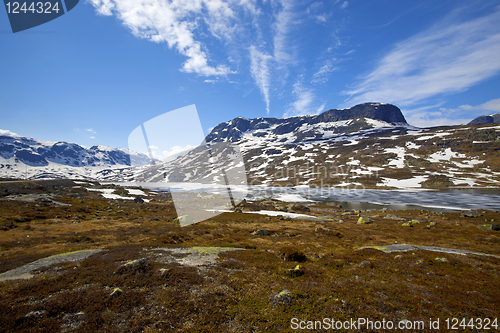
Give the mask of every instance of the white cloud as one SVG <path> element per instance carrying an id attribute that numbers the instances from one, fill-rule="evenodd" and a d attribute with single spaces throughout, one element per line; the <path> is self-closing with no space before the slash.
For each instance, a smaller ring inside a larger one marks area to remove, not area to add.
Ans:
<path id="1" fill-rule="evenodd" d="M 375 69 L 369 74 L 353 89 L 344 93 L 355 96 L 349 103 L 359 103 L 368 101 L 379 100 L 405 106 L 414 104 L 436 95 L 463 91 L 480 82 L 497 74 L 500 70 L 500 62 L 498 58 L 500 51 L 500 8 L 488 15 L 467 21 L 458 22 L 454 13 L 437 25 L 398 44 L 385 56 L 381 59 Z"/>
<path id="2" fill-rule="evenodd" d="M 276 18 L 275 26 L 274 47 L 274 58 L 278 63 L 287 62 L 291 60 L 291 56 L 287 51 L 288 48 L 286 42 L 290 30 L 290 26 L 294 23 L 295 17 L 293 10 L 293 4 L 292 0 L 279 0 L 283 9 L 277 13 Z"/>
<path id="3" fill-rule="evenodd" d="M 284 117 L 296 116 L 303 115 L 316 114 L 322 111 L 326 103 L 320 107 L 315 109 L 313 105 L 316 99 L 315 95 L 311 89 L 304 88 L 301 82 L 299 81 L 294 84 L 294 88 L 293 92 L 296 98 L 294 102 L 290 104 L 288 110 L 284 113 Z"/>
<path id="4" fill-rule="evenodd" d="M 459 106 L 460 109 L 467 110 L 472 110 L 489 111 L 500 112 L 500 98 L 496 99 L 494 99 L 482 104 L 475 106 L 467 105 L 463 105 Z"/>
<path id="5" fill-rule="evenodd" d="M 321 23 L 326 23 L 328 16 L 326 14 L 323 14 L 315 16 L 316 20 Z"/>
<path id="6" fill-rule="evenodd" d="M 440 108 L 438 113 L 443 113 L 447 115 L 454 114 L 466 115 L 469 118 L 465 119 L 460 119 L 463 123 L 467 123 L 473 119 L 483 115 L 498 113 L 500 112 L 500 98 L 498 99 L 494 99 L 478 105 L 474 106 L 466 104 L 460 106 L 456 108 Z"/>
<path id="7" fill-rule="evenodd" d="M 327 103 L 326 102 L 322 104 L 316 111 L 318 114 L 324 111 L 325 107 Z"/>
<path id="8" fill-rule="evenodd" d="M 342 10 L 343 9 L 347 8 L 348 4 L 348 1 L 344 1 L 341 6 Z"/>
<path id="9" fill-rule="evenodd" d="M 88 131 L 88 132 L 96 134 L 96 132 L 91 128 L 85 130 Z"/>
<path id="10" fill-rule="evenodd" d="M 181 146 L 176 146 L 172 147 L 168 150 L 163 151 L 163 155 L 158 157 L 163 161 L 166 162 L 172 160 L 173 160 L 179 156 L 185 155 L 187 153 L 191 150 L 197 147 L 195 146 L 188 145 L 183 147 Z"/>
<path id="11" fill-rule="evenodd" d="M 414 126 L 421 127 L 444 126 L 459 125 L 468 123 L 473 117 L 469 117 L 467 113 L 467 118 L 463 118 L 463 108 L 452 109 L 442 108 L 443 102 L 437 104 L 421 107 L 409 110 L 402 110 L 408 123 Z"/>
<path id="12" fill-rule="evenodd" d="M 491 100 L 481 105 L 480 104 L 480 108 L 484 109 L 484 110 L 500 112 L 500 98 L 498 99 Z"/>
<path id="13" fill-rule="evenodd" d="M 269 114 L 270 110 L 270 101 L 269 94 L 270 80 L 269 63 L 273 58 L 272 56 L 263 53 L 259 51 L 256 47 L 252 45 L 249 49 L 251 62 L 250 67 L 251 74 L 256 83 L 260 90 L 263 96 L 266 106 L 267 113 Z"/>
<path id="14" fill-rule="evenodd" d="M 245 68 L 240 62 L 247 59 L 244 55 L 250 50 L 250 73 L 260 90 L 269 114 L 271 74 L 284 74 L 279 77 L 280 84 L 285 84 L 288 73 L 288 66 L 293 65 L 296 48 L 290 41 L 294 29 L 301 21 L 295 0 L 272 0 L 268 1 L 248 0 L 89 0 L 99 14 L 115 17 L 137 37 L 157 43 L 165 43 L 171 48 L 187 58 L 179 70 L 188 73 L 192 73 L 207 77 L 206 83 L 226 82 L 235 83 L 226 76 L 237 73 L 230 67 Z M 228 53 L 223 57 L 222 52 Z"/>
<path id="15" fill-rule="evenodd" d="M 327 82 L 329 78 L 329 74 L 339 69 L 333 64 L 336 59 L 332 59 L 334 60 L 328 60 L 317 72 L 313 74 L 312 81 L 312 83 L 325 83 Z"/>
<path id="16" fill-rule="evenodd" d="M 307 114 L 309 110 L 310 105 L 313 101 L 315 97 L 315 95 L 309 90 L 304 90 L 306 91 L 302 91 L 297 94 L 298 98 L 297 99 L 293 104 L 294 110 L 296 115 Z"/>
<path id="17" fill-rule="evenodd" d="M 422 127 L 446 126 L 455 125 L 459 125 L 468 123 L 472 119 L 454 119 L 443 117 L 436 118 L 431 116 L 427 113 L 415 113 L 408 117 L 407 118 L 407 122 L 413 126 Z"/>
<path id="18" fill-rule="evenodd" d="M 15 137 L 19 137 L 19 135 L 8 130 L 6 130 L 0 129 L 0 135 L 9 136 Z"/>
<path id="19" fill-rule="evenodd" d="M 199 24 L 198 19 L 202 17 L 206 23 L 211 34 L 220 39 L 230 39 L 236 23 L 235 14 L 229 4 L 239 5 L 235 2 L 224 2 L 220 0 L 174 0 L 170 1 L 160 0 L 89 0 L 100 14 L 109 16 L 114 14 L 134 35 L 157 43 L 166 42 L 170 48 L 176 48 L 178 52 L 188 58 L 182 67 L 182 71 L 189 73 L 194 73 L 205 76 L 224 75 L 235 73 L 225 65 L 210 66 L 208 53 L 202 43 L 195 38 L 195 32 Z M 242 1 L 246 8 L 251 8 L 251 1 Z"/>

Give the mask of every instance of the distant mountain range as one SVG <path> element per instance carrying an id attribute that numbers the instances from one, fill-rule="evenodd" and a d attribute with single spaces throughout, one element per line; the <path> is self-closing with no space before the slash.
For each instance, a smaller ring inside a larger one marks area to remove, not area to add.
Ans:
<path id="1" fill-rule="evenodd" d="M 6 136 L 0 136 L 0 175 L 22 178 L 25 173 L 31 178 L 81 178 L 111 181 L 181 182 L 218 183 L 233 170 L 244 167 L 248 183 L 252 185 L 281 186 L 316 186 L 342 188 L 389 188 L 496 187 L 500 186 L 500 126 L 475 125 L 473 120 L 469 125 L 426 128 L 417 128 L 408 124 L 400 110 L 394 105 L 379 103 L 365 103 L 349 109 L 325 111 L 319 115 L 282 118 L 264 118 L 248 119 L 240 117 L 217 125 L 206 138 L 206 145 L 199 147 L 172 161 L 151 165 L 148 156 L 126 150 L 97 146 L 86 148 L 70 143 L 45 143 L 31 139 Z M 239 160 L 231 157 L 242 156 Z"/>
<path id="2" fill-rule="evenodd" d="M 104 172 L 109 169 L 121 169 L 128 168 L 132 165 L 144 165 L 150 163 L 150 158 L 144 154 L 133 152 L 127 149 L 113 148 L 102 146 L 93 146 L 89 148 L 85 148 L 77 144 L 65 142 L 46 142 L 19 136 L 3 134 L 0 138 L 0 176 L 25 178 L 28 174 L 28 178 L 81 178 L 90 179 L 99 178 L 99 173 Z"/>

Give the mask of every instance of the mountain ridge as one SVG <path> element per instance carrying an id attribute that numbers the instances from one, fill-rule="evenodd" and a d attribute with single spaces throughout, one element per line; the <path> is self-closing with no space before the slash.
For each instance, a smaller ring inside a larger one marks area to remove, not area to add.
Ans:
<path id="1" fill-rule="evenodd" d="M 332 109 L 325 111 L 318 115 L 311 115 L 297 116 L 282 118 L 262 117 L 250 119 L 242 117 L 237 117 L 229 121 L 221 123 L 213 128 L 205 140 L 207 142 L 235 142 L 242 138 L 242 133 L 248 131 L 253 131 L 261 129 L 266 129 L 274 125 L 273 133 L 278 135 L 287 134 L 304 125 L 315 125 L 321 123 L 329 123 L 365 118 L 382 121 L 394 125 L 408 125 L 404 116 L 399 108 L 395 105 L 383 103 L 363 103 L 347 109 Z"/>
<path id="2" fill-rule="evenodd" d="M 497 114 L 493 114 L 481 116 L 474 119 L 470 122 L 469 121 L 468 125 L 478 125 L 485 124 L 500 123 L 500 113 L 495 113 Z"/>
<path id="3" fill-rule="evenodd" d="M 18 142 L 18 151 L 14 152 L 9 143 L 0 141 L 0 174 L 9 177 L 38 179 L 43 178 L 83 178 L 101 181 L 124 182 L 191 182 L 209 184 L 221 184 L 227 175 L 236 170 L 241 170 L 249 185 L 327 187 L 344 189 L 361 187 L 379 189 L 402 188 L 500 187 L 500 126 L 480 125 L 465 125 L 418 128 L 408 124 L 398 108 L 389 104 L 364 103 L 357 113 L 343 110 L 329 110 L 317 116 L 301 116 L 285 118 L 263 118 L 249 119 L 241 117 L 220 124 L 211 131 L 205 143 L 172 161 L 148 164 L 150 158 L 142 154 L 143 166 L 132 167 L 122 159 L 107 155 L 94 163 L 91 158 L 83 158 L 78 145 L 67 143 L 47 143 L 39 151 L 38 140 Z M 30 153 L 37 158 L 56 153 L 64 156 L 43 167 L 43 161 L 32 161 L 35 165 L 31 167 L 15 163 L 15 158 L 28 159 L 22 155 Z M 84 148 L 91 152 L 110 150 L 99 146 Z M 77 155 L 80 164 L 70 162 L 75 160 L 73 155 Z M 389 108 L 393 110 L 384 116 L 383 111 Z M 113 157 L 115 165 L 107 164 Z"/>

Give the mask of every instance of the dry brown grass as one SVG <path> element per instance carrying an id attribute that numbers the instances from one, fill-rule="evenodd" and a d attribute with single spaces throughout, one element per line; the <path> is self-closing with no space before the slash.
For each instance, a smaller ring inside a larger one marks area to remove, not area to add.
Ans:
<path id="1" fill-rule="evenodd" d="M 500 224 L 500 213 L 488 211 L 475 218 L 465 218 L 456 213 L 439 213 L 416 210 L 362 213 L 372 218 L 372 224 L 357 225 L 357 213 L 343 214 L 343 210 L 329 206 L 316 206 L 311 214 L 341 218 L 344 223 L 285 219 L 245 213 L 226 213 L 204 222 L 182 228 L 173 222 L 175 212 L 170 202 L 139 204 L 101 199 L 97 193 L 61 189 L 60 202 L 71 203 L 71 207 L 44 206 L 40 203 L 0 202 L 0 224 L 9 222 L 14 226 L 0 231 L 0 273 L 51 254 L 98 247 L 108 249 L 79 263 L 64 263 L 43 269 L 31 280 L 8 281 L 0 283 L 0 332 L 59 332 L 62 327 L 75 332 L 264 332 L 289 332 L 291 318 L 318 320 L 327 317 L 342 320 L 362 317 L 391 320 L 457 317 L 496 317 L 500 311 L 499 258 L 455 255 L 419 250 L 397 254 L 359 247 L 403 243 L 463 249 L 500 255 L 500 232 L 478 229 L 479 224 Z M 218 264 L 200 269 L 152 260 L 145 270 L 113 275 L 124 261 L 145 257 L 154 247 L 185 247 L 206 246 L 242 247 L 248 250 L 222 253 Z M 389 213 L 403 217 L 407 220 L 419 219 L 424 221 L 411 227 L 400 226 L 404 222 L 382 218 Z M 276 303 L 276 294 L 285 289 L 290 291 L 290 300 Z M 249 203 L 244 208 L 248 210 L 273 209 L 272 204 L 262 206 Z M 255 236 L 250 233 L 258 229 L 270 231 L 271 236 Z M 289 274 L 298 263 L 304 275 Z M 124 292 L 120 296 L 109 296 L 116 286 Z M 317 227 L 328 229 L 333 233 L 316 232 Z M 435 227 L 427 228 L 428 222 L 438 222 Z M 447 262 L 438 261 L 437 257 L 446 258 Z M 34 311 L 42 311 L 40 315 L 33 315 Z"/>

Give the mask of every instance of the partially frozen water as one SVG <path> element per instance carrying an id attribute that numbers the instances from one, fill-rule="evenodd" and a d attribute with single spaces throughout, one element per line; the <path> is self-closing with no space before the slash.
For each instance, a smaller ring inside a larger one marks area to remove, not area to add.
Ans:
<path id="1" fill-rule="evenodd" d="M 323 203 L 340 205 L 347 209 L 380 209 L 385 207 L 389 209 L 415 209 L 450 210 L 479 209 L 500 209 L 500 189 L 471 189 L 415 190 L 370 190 L 358 188 L 327 188 L 300 186 L 294 187 L 278 187 L 256 186 L 241 187 L 237 186 L 229 186 L 233 193 L 245 192 L 247 200 L 256 200 L 272 198 L 285 200 L 292 197 L 294 202 L 302 202 L 306 203 L 310 200 Z M 195 184 L 169 183 L 170 191 L 192 191 L 217 193 L 217 186 L 204 184 Z M 125 186 L 141 186 L 145 188 L 163 190 L 168 188 L 165 183 L 120 183 Z M 226 191 L 227 187 L 220 187 L 220 191 Z"/>

